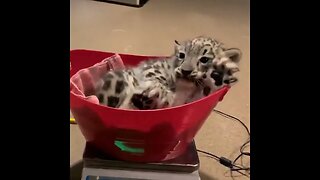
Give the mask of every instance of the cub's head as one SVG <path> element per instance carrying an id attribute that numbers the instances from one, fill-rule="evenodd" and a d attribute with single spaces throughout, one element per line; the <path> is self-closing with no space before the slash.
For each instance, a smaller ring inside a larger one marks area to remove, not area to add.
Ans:
<path id="1" fill-rule="evenodd" d="M 183 78 L 192 80 L 196 79 L 200 79 L 204 77 L 208 71 L 212 69 L 218 62 L 227 60 L 227 59 L 235 63 L 239 63 L 241 56 L 241 52 L 237 49 L 225 49 L 221 47 L 221 43 L 209 37 L 198 37 L 191 40 L 181 42 L 175 41 L 175 53 L 177 60 L 175 66 L 175 70 L 177 78 Z"/>

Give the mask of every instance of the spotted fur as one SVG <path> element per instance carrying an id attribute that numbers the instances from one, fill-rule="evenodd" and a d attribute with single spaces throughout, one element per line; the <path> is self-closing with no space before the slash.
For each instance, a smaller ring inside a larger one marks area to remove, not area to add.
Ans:
<path id="1" fill-rule="evenodd" d="M 227 49 L 223 47 L 221 42 L 207 37 L 199 37 L 189 41 L 187 41 L 180 43 L 176 41 L 176 53 L 179 54 L 180 63 L 175 70 L 177 78 L 176 84 L 177 88 L 175 104 L 173 105 L 179 105 L 197 100 L 204 97 L 221 88 L 227 85 L 230 86 L 235 84 L 239 79 L 234 74 L 239 71 L 238 64 L 241 58 L 241 51 L 235 48 Z M 184 81 L 180 80 L 184 78 Z"/>
<path id="2" fill-rule="evenodd" d="M 142 62 L 136 67 L 118 71 L 111 71 L 106 74 L 103 79 L 103 86 L 97 92 L 97 96 L 101 104 L 116 108 L 131 109 L 155 109 L 180 105 L 200 98 L 209 94 L 225 85 L 228 85 L 238 80 L 232 75 L 239 70 L 237 64 L 239 62 L 241 53 L 236 49 L 224 49 L 219 42 L 211 38 L 203 37 L 199 37 L 192 40 L 185 41 L 181 43 L 175 40 L 175 50 L 173 55 L 167 58 L 153 59 Z"/>
<path id="3" fill-rule="evenodd" d="M 168 58 L 153 59 L 142 62 L 136 67 L 118 71 L 110 71 L 103 77 L 103 84 L 96 94 L 101 104 L 116 108 L 131 109 L 154 109 L 167 107 L 173 104 L 174 96 L 174 92 L 172 91 L 175 79 L 174 72 L 176 57 L 172 56 Z"/>

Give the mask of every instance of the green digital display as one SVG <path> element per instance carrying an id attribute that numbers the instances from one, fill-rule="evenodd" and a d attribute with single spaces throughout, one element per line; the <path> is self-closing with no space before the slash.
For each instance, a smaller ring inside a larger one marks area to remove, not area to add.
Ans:
<path id="1" fill-rule="evenodd" d="M 125 142 L 117 140 L 115 140 L 114 143 L 114 145 L 118 147 L 121 151 L 133 153 L 144 153 L 144 149 L 142 148 L 133 148 L 126 145 Z"/>

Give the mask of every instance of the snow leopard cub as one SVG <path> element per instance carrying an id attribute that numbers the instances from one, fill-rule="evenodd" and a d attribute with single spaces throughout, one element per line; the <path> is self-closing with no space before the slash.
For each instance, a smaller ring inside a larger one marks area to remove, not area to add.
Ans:
<path id="1" fill-rule="evenodd" d="M 230 69 L 230 63 L 227 65 L 229 61 L 225 61 L 227 50 L 220 47 L 220 43 L 211 38 L 205 37 L 198 37 L 192 40 L 188 40 L 181 43 L 175 40 L 175 51 L 173 55 L 167 58 L 153 59 L 141 62 L 137 67 L 129 68 L 122 70 L 108 72 L 103 78 L 104 84 L 98 91 L 96 95 L 101 103 L 111 107 L 126 109 L 139 109 L 143 110 L 152 109 L 156 109 L 181 105 L 206 95 L 215 90 L 215 86 L 218 87 L 231 82 L 229 75 L 231 78 L 235 68 Z M 237 57 L 234 54 L 229 57 Z"/>
<path id="2" fill-rule="evenodd" d="M 177 79 L 176 84 L 176 98 L 174 106 L 191 102 L 207 96 L 211 93 L 227 85 L 230 86 L 236 83 L 239 79 L 233 75 L 239 71 L 238 64 L 241 58 L 241 51 L 235 48 L 227 49 L 222 46 L 222 43 L 214 39 L 207 37 L 199 37 L 190 41 L 186 41 L 181 43 L 176 42 L 176 48 L 179 52 L 180 65 L 175 70 Z"/>

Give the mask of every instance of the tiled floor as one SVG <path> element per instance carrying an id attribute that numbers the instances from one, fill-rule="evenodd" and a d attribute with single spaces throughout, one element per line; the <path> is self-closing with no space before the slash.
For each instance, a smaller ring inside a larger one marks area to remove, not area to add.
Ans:
<path id="1" fill-rule="evenodd" d="M 249 78 L 250 72 L 250 56 L 249 42 L 250 38 L 249 29 L 249 0 L 151 0 L 142 8 L 135 8 L 111 4 L 89 0 L 71 0 L 71 49 L 78 49 L 80 48 L 125 53 L 133 54 L 154 55 L 170 55 L 172 52 L 174 39 L 182 40 L 194 37 L 200 35 L 207 35 L 212 36 L 222 41 L 229 47 L 236 47 L 241 49 L 243 53 L 243 57 L 240 66 L 241 71 L 239 75 L 240 80 L 238 84 L 234 86 L 224 99 L 216 108 L 220 110 L 238 117 L 243 120 L 246 125 L 250 127 L 250 117 L 249 113 L 250 109 L 250 82 Z M 212 113 L 196 137 L 196 143 L 199 149 L 206 150 L 218 155 L 233 158 L 238 154 L 240 146 L 248 137 L 243 127 L 235 121 L 224 118 L 214 113 Z M 201 166 L 200 171 L 202 179 L 207 180 L 225 180 L 232 179 L 229 174 L 225 174 L 227 169 L 208 157 L 201 155 Z M 84 140 L 76 125 L 70 125 L 70 151 L 71 155 L 70 166 L 81 159 L 84 144 Z M 244 176 L 237 179 L 249 179 Z"/>

